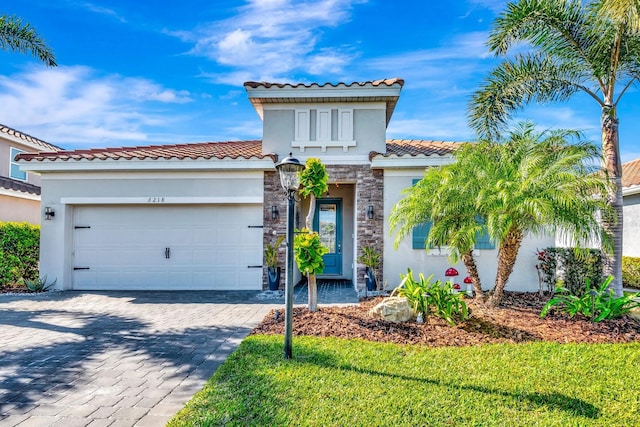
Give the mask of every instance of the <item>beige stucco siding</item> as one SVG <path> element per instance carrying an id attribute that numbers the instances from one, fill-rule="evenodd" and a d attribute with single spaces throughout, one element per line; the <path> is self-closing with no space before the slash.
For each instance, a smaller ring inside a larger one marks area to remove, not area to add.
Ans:
<path id="1" fill-rule="evenodd" d="M 423 249 L 412 249 L 411 235 L 401 241 L 397 249 L 394 248 L 395 234 L 385 239 L 384 250 L 385 267 L 384 272 L 384 278 L 387 288 L 392 288 L 398 285 L 400 280 L 400 274 L 405 274 L 408 268 L 412 269 L 416 277 L 421 272 L 427 277 L 433 273 L 434 279 L 444 281 L 448 279 L 443 275 L 448 267 L 454 267 L 461 273 L 456 282 L 462 284 L 462 279 L 467 275 L 463 263 L 451 264 L 445 252 L 441 254 L 436 248 L 428 252 Z M 513 291 L 534 291 L 538 289 L 538 281 L 535 266 L 537 259 L 535 255 L 537 249 L 554 245 L 554 238 L 550 236 L 539 237 L 528 236 L 524 241 L 519 253 L 518 259 L 506 289 Z M 384 180 L 385 230 L 388 234 L 389 226 L 388 218 L 392 208 L 402 198 L 402 190 L 411 186 L 414 179 L 421 179 L 423 171 L 419 169 L 411 170 L 386 170 Z M 485 289 L 492 289 L 497 267 L 497 249 L 491 250 L 476 250 L 476 259 L 482 283 Z"/>
<path id="2" fill-rule="evenodd" d="M 32 200 L 15 197 L 0 195 L 0 221 L 7 222 L 27 222 L 36 225 L 40 224 L 40 202 L 37 200 Z"/>

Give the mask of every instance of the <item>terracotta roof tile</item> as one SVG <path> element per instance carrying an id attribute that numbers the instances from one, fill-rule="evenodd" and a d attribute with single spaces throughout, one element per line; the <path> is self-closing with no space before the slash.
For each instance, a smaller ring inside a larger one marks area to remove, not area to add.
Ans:
<path id="1" fill-rule="evenodd" d="M 16 159 L 25 161 L 40 160 L 62 161 L 73 160 L 130 160 L 135 159 L 139 160 L 150 159 L 224 159 L 228 158 L 235 159 L 242 158 L 246 159 L 255 158 L 263 159 L 269 157 L 277 161 L 276 155 L 262 155 L 262 142 L 258 140 L 250 141 L 210 142 L 187 144 L 162 145 L 93 149 L 65 150 L 53 152 L 25 153 L 18 155 Z"/>
<path id="2" fill-rule="evenodd" d="M 275 87 L 281 88 L 288 87 L 294 88 L 303 87 L 307 88 L 316 87 L 323 87 L 330 86 L 334 87 L 343 86 L 350 87 L 371 85 L 372 86 L 383 86 L 381 85 L 391 86 L 397 83 L 402 87 L 404 84 L 404 80 L 400 78 L 392 78 L 390 79 L 384 79 L 372 81 L 347 83 L 343 82 L 335 83 L 326 83 L 322 84 L 314 83 L 309 84 L 299 83 L 295 84 L 287 83 L 276 83 L 262 82 L 248 81 L 244 83 L 244 86 L 254 88 L 262 87 L 266 88 Z"/>
<path id="3" fill-rule="evenodd" d="M 630 162 L 624 163 L 622 166 L 622 187 L 629 187 L 636 186 L 640 185 L 640 159 L 637 159 Z"/>
<path id="4" fill-rule="evenodd" d="M 2 124 L 0 124 L 0 133 L 4 133 L 15 137 L 21 139 L 30 143 L 41 147 L 47 151 L 52 151 L 61 150 L 61 148 L 29 135 Z"/>
<path id="5" fill-rule="evenodd" d="M 426 156 L 436 155 L 441 156 L 448 155 L 454 152 L 462 143 L 458 142 L 451 142 L 427 140 L 418 140 L 414 139 L 408 140 L 391 139 L 386 141 L 386 153 L 371 152 L 369 156 L 370 160 L 377 155 L 381 155 L 384 157 L 398 156 L 397 157 L 409 156 L 413 157 L 421 155 Z"/>
<path id="6" fill-rule="evenodd" d="M 41 188 L 38 186 L 6 177 L 0 176 L 0 187 L 5 189 L 18 191 L 37 195 L 41 195 Z"/>

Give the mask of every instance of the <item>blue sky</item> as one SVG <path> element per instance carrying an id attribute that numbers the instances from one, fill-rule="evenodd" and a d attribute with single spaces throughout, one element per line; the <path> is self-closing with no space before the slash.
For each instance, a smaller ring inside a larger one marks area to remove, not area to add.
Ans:
<path id="1" fill-rule="evenodd" d="M 79 148 L 254 139 L 261 137 L 261 122 L 246 96 L 242 83 L 248 80 L 298 83 L 352 82 L 401 77 L 406 82 L 387 133 L 387 137 L 465 141 L 475 138 L 465 122 L 469 97 L 496 63 L 484 45 L 493 20 L 506 3 L 493 0 L 474 0 L 443 2 L 416 0 L 397 1 L 379 0 L 264 0 L 242 1 L 220 0 L 163 0 L 147 1 L 113 0 L 13 0 L 3 2 L 0 13 L 15 14 L 32 24 L 54 50 L 60 67 L 48 69 L 29 56 L 0 52 L 0 122 L 65 148 Z M 593 100 L 579 95 L 569 103 L 529 106 L 520 116 L 535 121 L 541 128 L 571 128 L 583 130 L 589 138 L 599 143 L 599 107 Z M 625 162 L 640 157 L 640 115 L 640 96 L 636 86 L 628 92 L 619 107 L 622 158 Z"/>

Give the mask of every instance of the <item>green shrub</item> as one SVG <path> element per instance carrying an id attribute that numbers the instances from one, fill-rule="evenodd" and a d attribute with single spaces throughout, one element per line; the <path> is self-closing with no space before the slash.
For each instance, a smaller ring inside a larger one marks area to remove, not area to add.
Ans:
<path id="1" fill-rule="evenodd" d="M 622 256 L 622 281 L 625 286 L 635 288 L 640 288 L 640 258 L 636 257 L 626 257 Z"/>
<path id="2" fill-rule="evenodd" d="M 557 295 L 553 298 L 544 306 L 540 316 L 545 317 L 550 309 L 554 306 L 559 305 L 561 310 L 573 317 L 578 313 L 597 322 L 605 319 L 609 319 L 619 317 L 627 313 L 636 307 L 640 307 L 640 302 L 635 301 L 636 296 L 635 293 L 625 295 L 621 297 L 615 297 L 613 289 L 609 287 L 613 280 L 613 276 L 609 276 L 598 288 L 591 289 L 591 284 L 588 278 L 585 280 L 586 284 L 586 292 L 577 295 L 562 287 L 558 287 L 557 291 Z"/>
<path id="3" fill-rule="evenodd" d="M 589 278 L 592 283 L 600 283 L 603 279 L 602 271 L 603 267 L 602 252 L 598 249 L 587 249 L 565 248 L 548 247 L 538 253 L 538 263 L 536 267 L 541 274 L 542 281 L 546 284 L 548 289 L 553 290 L 559 278 L 563 283 L 563 288 L 567 289 L 573 294 L 580 295 L 585 292 L 585 278 Z"/>
<path id="4" fill-rule="evenodd" d="M 0 287 L 5 287 L 23 283 L 27 280 L 33 280 L 38 279 L 39 245 L 40 235 L 40 227 L 25 223 L 0 222 Z"/>
<path id="5" fill-rule="evenodd" d="M 401 275 L 402 280 L 400 284 L 392 293 L 392 295 L 396 294 L 407 299 L 410 305 L 417 313 L 422 314 L 425 318 L 430 313 L 445 320 L 450 324 L 453 325 L 468 318 L 468 308 L 463 298 L 463 294 L 454 292 L 453 285 L 450 281 L 443 284 L 439 281 L 431 282 L 433 275 L 425 279 L 422 273 L 419 274 L 419 281 L 415 280 L 411 269 L 408 269 L 407 275 Z"/>

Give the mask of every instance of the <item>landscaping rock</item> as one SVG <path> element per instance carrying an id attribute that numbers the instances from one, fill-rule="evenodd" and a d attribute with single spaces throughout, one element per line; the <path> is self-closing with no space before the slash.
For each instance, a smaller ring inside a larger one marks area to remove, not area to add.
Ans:
<path id="1" fill-rule="evenodd" d="M 414 317 L 414 313 L 406 298 L 394 297 L 389 297 L 384 299 L 370 310 L 369 313 L 371 316 L 380 318 L 383 320 L 398 323 L 406 322 Z"/>

